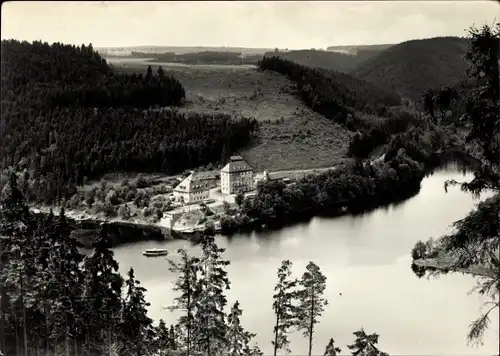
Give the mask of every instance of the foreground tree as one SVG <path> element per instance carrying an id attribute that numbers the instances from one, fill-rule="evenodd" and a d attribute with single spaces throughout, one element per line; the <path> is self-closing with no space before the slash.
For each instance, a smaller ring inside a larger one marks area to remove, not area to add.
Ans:
<path id="1" fill-rule="evenodd" d="M 196 322 L 194 330 L 194 339 L 197 350 L 208 356 L 217 355 L 227 348 L 227 333 L 226 314 L 224 310 L 227 303 L 227 299 L 225 293 L 230 287 L 230 283 L 226 269 L 230 262 L 222 259 L 222 255 L 226 249 L 218 247 L 212 234 L 205 234 L 201 240 L 202 256 L 200 260 L 200 278 L 197 285 L 197 296 L 195 313 L 194 318 Z"/>
<path id="2" fill-rule="evenodd" d="M 165 323 L 163 319 L 160 319 L 159 324 L 156 328 L 156 333 L 155 331 L 156 336 L 154 348 L 155 348 L 155 353 L 159 356 L 166 356 L 170 350 L 173 350 L 171 337 L 170 332 Z"/>
<path id="3" fill-rule="evenodd" d="M 252 338 L 253 338 L 257 335 L 246 331 L 242 326 L 240 320 L 241 314 L 242 316 L 242 311 L 239 306 L 239 302 L 237 300 L 233 305 L 230 312 L 228 316 L 228 326 L 227 335 L 228 347 L 227 354 L 230 356 L 237 356 L 250 355 L 252 350 L 250 348 L 249 344 Z"/>
<path id="4" fill-rule="evenodd" d="M 335 346 L 335 343 L 333 338 L 331 338 L 325 349 L 324 356 L 337 356 L 337 354 L 340 354 L 341 350 L 340 348 Z"/>
<path id="5" fill-rule="evenodd" d="M 152 324 L 152 320 L 147 315 L 147 308 L 150 304 L 145 301 L 144 292 L 146 291 L 135 278 L 134 269 L 130 268 L 126 285 L 127 290 L 123 305 L 122 317 L 120 325 L 120 337 L 119 354 L 125 356 L 131 355 L 140 356 L 145 356 L 153 354 L 154 336 L 154 330 Z"/>
<path id="6" fill-rule="evenodd" d="M 453 261 L 445 265 L 438 263 L 438 267 L 444 266 L 447 271 L 469 272 L 483 275 L 478 280 L 477 292 L 491 296 L 488 307 L 471 325 L 467 338 L 469 343 L 480 343 L 484 332 L 488 326 L 490 313 L 499 307 L 499 303 L 497 299 L 500 291 L 500 262 L 499 258 L 500 228 L 500 124 L 499 110 L 500 92 L 499 73 L 500 23 L 494 27 L 484 26 L 479 29 L 472 27 L 469 32 L 470 48 L 466 56 L 471 65 L 469 76 L 477 84 L 467 92 L 465 114 L 462 121 L 468 129 L 467 141 L 470 153 L 481 161 L 481 166 L 475 169 L 474 176 L 471 182 L 446 182 L 445 189 L 450 185 L 460 185 L 462 189 L 476 196 L 487 190 L 494 191 L 494 196 L 482 203 L 465 218 L 455 223 L 455 232 L 436 240 L 433 244 L 433 255 Z M 414 249 L 414 257 L 419 266 L 413 267 L 416 274 L 422 277 L 426 269 L 437 275 L 442 272 L 425 259 L 428 249 L 423 253 L 423 243 L 418 243 Z"/>
<path id="7" fill-rule="evenodd" d="M 117 333 L 122 307 L 122 301 L 121 294 L 123 283 L 123 278 L 118 271 L 119 266 L 114 258 L 114 254 L 111 248 L 111 238 L 108 233 L 107 226 L 103 225 L 100 230 L 93 243 L 94 253 L 90 256 L 86 257 L 84 264 L 83 299 L 85 302 L 85 309 L 83 313 L 83 317 L 87 326 L 87 333 L 85 337 L 86 350 L 90 353 L 96 352 L 110 355 L 116 340 L 115 335 Z"/>
<path id="8" fill-rule="evenodd" d="M 81 298 L 82 292 L 83 272 L 81 268 L 81 264 L 84 256 L 80 253 L 79 249 L 81 245 L 70 233 L 70 228 L 66 220 L 64 209 L 61 209 L 54 231 L 52 238 L 52 255 L 49 266 L 49 289 L 51 292 L 50 298 L 52 302 L 51 311 L 51 321 L 52 333 L 55 337 L 57 343 L 64 343 L 65 354 L 69 355 L 70 351 L 76 340 L 81 334 L 84 326 L 84 321 L 81 317 L 83 314 L 84 304 Z M 76 349 L 72 352 L 79 352 Z"/>
<path id="9" fill-rule="evenodd" d="M 30 247 L 35 231 L 32 217 L 17 183 L 17 176 L 11 171 L 8 183 L 2 191 L 0 203 L 0 288 L 0 300 L 2 312 L 0 324 L 2 331 L 1 339 L 3 348 L 7 349 L 8 342 L 5 336 L 5 330 L 7 326 L 14 330 L 15 336 L 15 351 L 20 355 L 28 355 L 28 337 L 26 307 L 26 298 L 30 281 L 27 280 L 27 276 L 34 251 Z M 11 307 L 12 313 L 8 312 Z"/>
<path id="10" fill-rule="evenodd" d="M 355 342 L 351 345 L 346 346 L 351 350 L 353 356 L 388 356 L 388 354 L 379 350 L 376 346 L 378 342 L 379 335 L 375 333 L 373 334 L 368 334 L 362 329 L 353 333 L 356 337 Z"/>
<path id="11" fill-rule="evenodd" d="M 295 326 L 296 320 L 296 308 L 293 304 L 297 296 L 296 288 L 298 281 L 291 278 L 291 272 L 292 262 L 288 260 L 284 260 L 278 270 L 278 281 L 275 287 L 275 293 L 273 296 L 273 309 L 275 314 L 274 339 L 272 342 L 274 356 L 277 355 L 278 350 L 283 350 L 288 353 L 290 343 L 287 334 L 292 327 Z"/>
<path id="12" fill-rule="evenodd" d="M 176 328 L 176 334 L 181 340 L 187 356 L 191 355 L 193 336 L 194 316 L 198 294 L 197 283 L 198 285 L 198 274 L 200 261 L 199 258 L 189 256 L 186 250 L 179 248 L 178 253 L 181 259 L 179 263 L 169 258 L 168 262 L 170 263 L 169 271 L 178 274 L 178 276 L 174 283 L 173 291 L 181 294 L 174 299 L 174 303 L 167 308 L 172 311 L 177 310 L 182 311 L 183 315 L 179 319 Z"/>
<path id="13" fill-rule="evenodd" d="M 303 331 L 304 336 L 308 338 L 309 347 L 308 350 L 308 355 L 311 356 L 314 330 L 315 325 L 319 322 L 319 318 L 322 314 L 326 305 L 328 305 L 327 301 L 323 296 L 326 286 L 326 278 L 322 273 L 319 267 L 314 262 L 309 262 L 303 275 L 299 283 L 300 287 L 297 293 L 297 295 L 299 302 L 297 310 L 298 314 L 297 327 L 298 330 Z"/>

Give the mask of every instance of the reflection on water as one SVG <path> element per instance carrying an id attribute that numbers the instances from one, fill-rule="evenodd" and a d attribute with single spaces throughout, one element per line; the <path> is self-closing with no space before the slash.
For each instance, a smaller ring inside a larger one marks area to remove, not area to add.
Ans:
<path id="1" fill-rule="evenodd" d="M 354 340 L 352 332 L 362 327 L 368 332 L 379 332 L 381 349 L 393 355 L 490 355 L 498 352 L 498 316 L 492 316 L 490 328 L 485 336 L 485 345 L 479 349 L 466 347 L 465 337 L 469 323 L 477 316 L 481 303 L 481 297 L 466 294 L 475 284 L 472 276 L 448 275 L 434 281 L 417 278 L 412 271 L 410 252 L 416 241 L 438 236 L 449 231 L 450 224 L 466 215 L 478 202 L 455 187 L 444 193 L 443 184 L 448 179 L 470 179 L 470 174 L 465 175 L 452 165 L 436 172 L 422 182 L 422 189 L 418 195 L 402 203 L 357 216 L 344 216 L 336 218 L 314 218 L 310 221 L 274 231 L 242 234 L 229 239 L 221 236 L 217 242 L 227 249 L 225 257 L 232 261 L 228 272 L 232 283 L 228 296 L 230 304 L 239 299 L 244 312 L 242 319 L 246 328 L 258 333 L 257 342 L 266 355 L 272 353 L 271 342 L 273 321 L 272 296 L 277 268 L 284 258 L 294 261 L 294 271 L 299 277 L 309 260 L 314 260 L 328 277 L 326 295 L 330 303 L 316 330 L 312 354 L 323 354 L 328 339 L 333 337 L 343 350 L 342 354 L 349 354 L 345 346 Z M 165 246 L 173 251 L 185 246 L 195 254 L 199 249 L 184 241 L 138 243 L 117 248 L 115 252 L 123 273 L 132 265 L 138 277 L 148 290 L 147 299 L 151 302 L 150 313 L 154 319 L 164 318 L 169 323 L 175 322 L 175 314 L 163 309 L 175 298 L 170 286 L 175 277 L 168 270 L 168 262 L 162 258 L 144 258 L 141 251 L 151 247 Z M 307 341 L 297 332 L 291 335 L 293 355 L 307 354 Z"/>

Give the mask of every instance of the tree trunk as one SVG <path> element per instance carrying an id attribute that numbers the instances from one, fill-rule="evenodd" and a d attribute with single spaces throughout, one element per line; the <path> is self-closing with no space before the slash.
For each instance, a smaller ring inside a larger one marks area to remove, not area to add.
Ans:
<path id="1" fill-rule="evenodd" d="M 66 311 L 65 314 L 65 321 L 66 325 L 65 332 L 65 354 L 66 356 L 70 356 L 70 352 L 69 337 L 68 317 L 67 312 Z"/>
<path id="2" fill-rule="evenodd" d="M 24 303 L 23 275 L 23 271 L 21 270 L 19 271 L 20 291 L 20 299 L 22 311 L 23 333 L 23 352 L 24 356 L 28 356 L 28 346 L 27 337 L 26 316 L 26 311 Z"/>
<path id="3" fill-rule="evenodd" d="M 277 346 L 278 340 L 278 333 L 279 321 L 279 317 L 277 314 L 276 319 L 276 321 L 274 333 L 275 335 L 274 342 L 274 346 L 273 355 L 276 356 L 277 354 L 278 344 Z"/>
<path id="4" fill-rule="evenodd" d="M 50 348 L 49 327 L 49 321 L 47 307 L 47 303 L 44 303 L 44 307 L 45 323 L 45 352 L 46 356 L 50 356 L 50 351 L 49 353 Z"/>
<path id="5" fill-rule="evenodd" d="M 108 356 L 112 356 L 112 346 L 113 342 L 112 337 L 112 326 L 108 325 L 107 337 L 108 341 Z"/>
<path id="6" fill-rule="evenodd" d="M 310 313 L 309 334 L 309 343 L 308 356 L 311 356 L 312 350 L 313 335 L 314 329 L 314 323 L 315 303 L 315 294 L 314 285 L 312 286 L 311 297 L 311 309 Z"/>
<path id="7" fill-rule="evenodd" d="M 3 282 L 0 282 L 0 350 L 5 353 L 6 353 L 6 348 L 5 327 L 5 316 L 6 314 L 4 308 L 5 297 L 3 289 Z"/>
<path id="8" fill-rule="evenodd" d="M 15 329 L 14 330 L 15 334 L 16 346 L 15 345 L 16 351 L 16 355 L 21 355 L 20 345 L 19 330 L 19 325 L 17 311 L 16 307 L 15 306 L 13 307 L 14 313 L 14 325 Z"/>

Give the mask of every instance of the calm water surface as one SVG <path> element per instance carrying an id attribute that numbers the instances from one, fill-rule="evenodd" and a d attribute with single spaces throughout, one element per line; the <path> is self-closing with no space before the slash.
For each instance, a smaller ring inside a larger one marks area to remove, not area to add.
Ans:
<path id="1" fill-rule="evenodd" d="M 410 251 L 417 240 L 440 235 L 449 231 L 450 224 L 466 215 L 478 201 L 454 187 L 446 194 L 443 189 L 444 180 L 453 178 L 459 180 L 471 177 L 450 166 L 423 180 L 420 194 L 399 205 L 380 209 L 362 216 L 333 218 L 315 218 L 309 222 L 285 228 L 276 232 L 241 234 L 231 238 L 219 237 L 218 243 L 227 249 L 224 257 L 232 261 L 228 272 L 233 286 L 228 293 L 229 305 L 238 299 L 244 311 L 242 321 L 247 329 L 258 334 L 256 340 L 259 346 L 266 355 L 272 354 L 271 340 L 274 317 L 271 307 L 277 268 L 284 259 L 292 259 L 296 275 L 300 276 L 308 261 L 315 261 L 327 277 L 326 296 L 330 302 L 316 330 L 312 354 L 322 355 L 329 338 L 333 337 L 344 355 L 350 354 L 345 346 L 354 340 L 352 333 L 362 327 L 368 332 L 380 333 L 380 349 L 393 355 L 492 355 L 498 352 L 499 321 L 497 314 L 493 316 L 482 347 L 467 347 L 465 339 L 469 323 L 477 317 L 483 300 L 476 295 L 468 295 L 468 291 L 476 284 L 473 277 L 465 275 L 448 275 L 435 280 L 419 279 L 412 273 Z M 163 309 L 176 297 L 171 288 L 175 276 L 168 271 L 168 262 L 162 258 L 149 259 L 142 256 L 142 250 L 163 245 L 173 251 L 186 246 L 193 252 L 198 251 L 183 240 L 162 243 L 146 242 L 124 246 L 114 249 L 123 274 L 133 266 L 138 278 L 148 290 L 147 297 L 150 304 L 150 316 L 156 320 L 162 318 L 168 323 L 175 323 L 176 314 Z M 307 355 L 307 341 L 298 332 L 291 335 L 293 355 Z"/>

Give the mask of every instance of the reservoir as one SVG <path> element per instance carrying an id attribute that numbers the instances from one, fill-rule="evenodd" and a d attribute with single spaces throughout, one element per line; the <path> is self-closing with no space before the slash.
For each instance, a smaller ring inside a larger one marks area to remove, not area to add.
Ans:
<path id="1" fill-rule="evenodd" d="M 447 179 L 463 180 L 472 178 L 471 174 L 462 172 L 456 165 L 448 165 L 423 180 L 419 194 L 400 204 L 378 209 L 363 215 L 332 218 L 314 218 L 308 222 L 290 226 L 277 231 L 237 234 L 230 238 L 219 236 L 217 240 L 219 246 L 226 248 L 224 258 L 231 261 L 228 271 L 232 289 L 227 292 L 229 307 L 238 299 L 243 310 L 242 323 L 248 331 L 258 333 L 255 340 L 265 355 L 272 355 L 272 331 L 275 319 L 272 309 L 273 289 L 277 279 L 276 272 L 283 259 L 293 261 L 295 276 L 300 278 L 308 261 L 315 261 L 327 277 L 326 297 L 329 303 L 315 330 L 312 355 L 322 355 L 331 337 L 342 350 L 341 355 L 351 354 L 346 345 L 354 342 L 353 332 L 363 327 L 367 333 L 378 333 L 380 349 L 392 355 L 492 355 L 498 353 L 499 317 L 492 312 L 490 326 L 484 337 L 484 345 L 479 347 L 467 346 L 466 339 L 469 324 L 477 317 L 484 300 L 476 294 L 467 295 L 475 285 L 475 279 L 470 275 L 450 274 L 436 279 L 418 278 L 411 270 L 411 249 L 417 241 L 439 236 L 450 231 L 450 224 L 466 215 L 479 202 L 455 186 L 444 192 L 443 185 Z M 148 290 L 149 314 L 156 322 L 162 317 L 167 324 L 176 323 L 176 315 L 163 308 L 171 304 L 176 295 L 172 290 L 172 284 L 176 277 L 168 269 L 169 263 L 163 258 L 147 258 L 141 255 L 145 249 L 157 247 L 168 248 L 175 256 L 177 249 L 186 247 L 195 254 L 198 248 L 190 246 L 189 242 L 177 240 L 162 242 L 142 242 L 120 246 L 114 249 L 121 271 L 125 275 L 130 266 L 135 269 L 137 277 Z M 292 355 L 307 355 L 307 341 L 299 332 L 290 334 Z"/>

